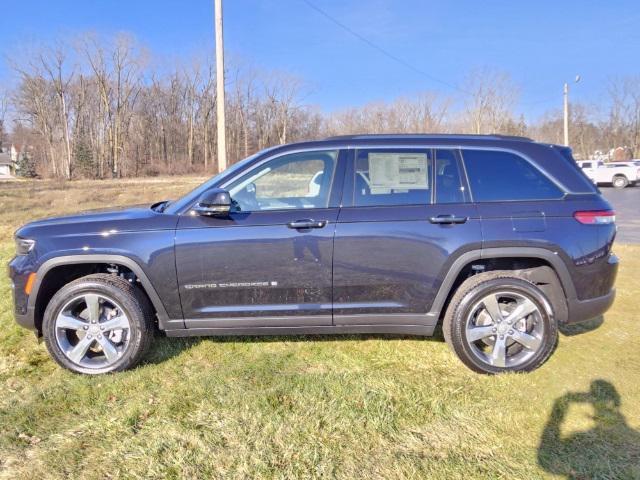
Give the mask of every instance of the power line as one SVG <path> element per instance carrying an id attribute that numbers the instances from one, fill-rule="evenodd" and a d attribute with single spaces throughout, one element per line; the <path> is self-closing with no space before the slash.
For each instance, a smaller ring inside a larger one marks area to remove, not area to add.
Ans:
<path id="1" fill-rule="evenodd" d="M 348 26 L 308 0 L 301 0 L 311 8 L 322 15 L 330 21 L 371 47 L 387 57 L 417 73 L 422 75 L 434 82 L 436 82 L 465 94 L 472 96 L 473 94 L 460 88 L 456 85 L 433 76 L 403 59 L 395 55 L 352 29 Z"/>
<path id="2" fill-rule="evenodd" d="M 452 83 L 446 81 L 436 77 L 415 66 L 407 61 L 390 52 L 352 29 L 347 25 L 313 3 L 309 0 L 301 0 L 308 6 L 347 32 L 361 41 L 394 61 L 419 74 L 424 76 L 432 81 L 446 86 L 468 96 L 474 96 L 474 93 L 465 90 Z M 537 100 L 526 102 L 518 102 L 523 106 L 530 105 L 530 106 L 552 102 L 557 100 L 555 97 L 542 100 Z"/>

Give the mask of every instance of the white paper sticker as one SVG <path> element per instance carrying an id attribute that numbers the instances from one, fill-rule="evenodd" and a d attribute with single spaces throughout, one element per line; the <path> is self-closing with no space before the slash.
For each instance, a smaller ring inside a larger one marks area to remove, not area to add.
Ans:
<path id="1" fill-rule="evenodd" d="M 428 160 L 426 153 L 372 153 L 368 154 L 371 193 L 391 190 L 428 189 L 428 180 L 427 176 Z"/>

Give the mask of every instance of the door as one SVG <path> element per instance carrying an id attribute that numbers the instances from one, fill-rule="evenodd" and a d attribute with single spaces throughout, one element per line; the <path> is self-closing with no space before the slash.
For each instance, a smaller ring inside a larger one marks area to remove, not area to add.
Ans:
<path id="1" fill-rule="evenodd" d="M 180 295 L 186 328 L 331 325 L 333 235 L 337 217 L 342 183 L 337 150 L 285 154 L 259 163 L 226 184 L 234 206 L 227 218 L 186 215 L 181 217 L 176 234 L 176 260 Z"/>
<path id="2" fill-rule="evenodd" d="M 464 249 L 481 248 L 481 227 L 475 208 L 470 202 L 459 155 L 454 149 L 385 148 L 381 149 L 362 149 L 352 152 L 346 176 L 343 204 L 336 228 L 334 247 L 334 323 L 338 325 L 435 325 L 438 316 L 429 313 L 437 291 L 451 262 Z"/>

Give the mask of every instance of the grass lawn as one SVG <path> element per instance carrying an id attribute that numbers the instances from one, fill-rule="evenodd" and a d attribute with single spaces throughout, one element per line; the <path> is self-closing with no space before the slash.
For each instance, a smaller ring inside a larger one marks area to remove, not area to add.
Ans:
<path id="1" fill-rule="evenodd" d="M 543 478 L 609 479 L 640 478 L 640 247 L 620 245 L 615 248 L 622 260 L 616 304 L 604 319 L 564 331 L 554 356 L 533 374 L 488 377 L 471 373 L 453 356 L 441 338 L 364 336 L 168 339 L 158 336 L 144 364 L 133 371 L 99 377 L 77 376 L 57 367 L 33 335 L 13 323 L 9 279 L 0 275 L 0 478 L 335 478 L 493 478 L 516 479 Z M 18 225 L 36 217 L 88 208 L 172 198 L 196 185 L 197 178 L 57 183 L 49 181 L 0 183 L 0 261 L 7 263 L 13 254 L 12 233 Z"/>

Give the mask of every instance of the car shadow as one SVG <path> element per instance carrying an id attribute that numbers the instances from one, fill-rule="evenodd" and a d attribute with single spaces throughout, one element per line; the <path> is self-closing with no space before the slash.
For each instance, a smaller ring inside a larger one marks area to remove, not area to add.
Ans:
<path id="1" fill-rule="evenodd" d="M 249 335 L 186 337 L 166 337 L 163 333 L 156 331 L 153 347 L 141 363 L 146 364 L 158 364 L 170 359 L 206 340 L 217 343 L 232 343 L 243 342 L 262 343 L 285 342 L 320 342 L 382 340 L 406 339 L 433 342 L 444 342 L 441 323 L 436 326 L 432 336 L 397 334 L 328 334 L 322 335 L 318 334 L 304 335 Z M 603 315 L 591 320 L 571 325 L 559 325 L 559 331 L 566 336 L 574 336 L 592 331 L 600 327 L 604 320 Z"/>
<path id="2" fill-rule="evenodd" d="M 444 341 L 440 327 L 437 327 L 432 336 L 397 334 L 328 334 L 322 335 L 318 334 L 304 335 L 241 335 L 189 337 L 167 337 L 157 330 L 152 346 L 141 362 L 141 365 L 160 364 L 198 345 L 204 341 L 208 341 L 220 344 L 225 343 L 263 343 L 286 342 L 334 342 L 380 340 L 396 340 L 400 339 L 429 342 L 440 342 Z"/>
<path id="3" fill-rule="evenodd" d="M 596 478 L 640 478 L 640 433 L 629 426 L 620 410 L 621 398 L 615 387 L 606 380 L 599 379 L 592 382 L 588 392 L 570 392 L 558 398 L 554 403 L 551 414 L 542 434 L 538 450 L 538 463 L 547 472 L 576 480 Z M 593 409 L 592 419 L 594 424 L 589 430 L 563 435 L 561 427 L 569 421 L 569 407 L 576 404 L 587 404 Z"/>
<path id="4" fill-rule="evenodd" d="M 573 336 L 583 334 L 598 329 L 602 325 L 604 321 L 604 317 L 601 315 L 597 317 L 587 321 L 574 324 L 564 325 L 559 325 L 559 331 L 565 336 Z"/>

